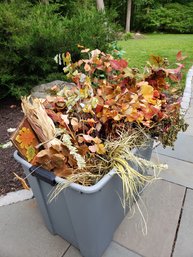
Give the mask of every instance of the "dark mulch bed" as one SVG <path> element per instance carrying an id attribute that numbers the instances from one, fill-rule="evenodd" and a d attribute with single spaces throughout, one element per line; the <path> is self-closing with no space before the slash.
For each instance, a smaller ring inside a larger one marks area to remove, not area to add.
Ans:
<path id="1" fill-rule="evenodd" d="M 0 195 L 2 195 L 12 191 L 16 191 L 23 188 L 19 182 L 18 182 L 13 173 L 14 172 L 18 174 L 20 176 L 24 177 L 24 175 L 21 166 L 15 161 L 13 157 L 13 153 L 15 150 L 14 145 L 13 147 L 6 149 L 4 149 L 0 148 Z M 20 102 L 10 98 L 5 98 L 7 99 L 0 100 L 0 144 L 8 142 L 11 134 L 7 132 L 8 127 L 9 128 L 16 128 L 21 121 L 23 116 L 20 105 Z"/>

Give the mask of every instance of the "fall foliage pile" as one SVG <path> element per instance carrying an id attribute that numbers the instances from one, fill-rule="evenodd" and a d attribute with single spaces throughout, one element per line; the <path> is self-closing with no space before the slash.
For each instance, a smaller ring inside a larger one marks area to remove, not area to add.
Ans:
<path id="1" fill-rule="evenodd" d="M 186 125 L 180 113 L 180 98 L 178 92 L 178 85 L 181 79 L 182 64 L 177 63 L 177 69 L 168 69 L 168 60 L 153 55 L 141 75 L 137 69 L 129 68 L 126 60 L 116 58 L 97 49 L 92 51 L 88 49 L 82 49 L 82 53 L 87 57 L 73 64 L 69 53 L 62 55 L 63 61 L 66 65 L 64 71 L 68 79 L 75 84 L 71 87 L 65 87 L 61 90 L 56 85 L 52 88 L 50 94 L 44 99 L 33 99 L 25 96 L 22 100 L 22 108 L 39 142 L 38 145 L 33 135 L 29 136 L 30 130 L 22 128 L 16 139 L 23 148 L 30 145 L 26 155 L 29 162 L 53 172 L 58 176 L 69 179 L 74 175 L 80 184 L 89 185 L 94 183 L 111 168 L 129 169 L 125 161 L 131 158 L 130 150 L 145 143 L 150 138 L 158 140 L 164 145 L 172 146 L 180 130 L 186 130 Z M 180 51 L 177 55 L 177 62 L 182 61 L 184 58 Z M 87 174 L 87 181 L 82 174 Z M 144 161 L 140 160 L 144 166 Z"/>

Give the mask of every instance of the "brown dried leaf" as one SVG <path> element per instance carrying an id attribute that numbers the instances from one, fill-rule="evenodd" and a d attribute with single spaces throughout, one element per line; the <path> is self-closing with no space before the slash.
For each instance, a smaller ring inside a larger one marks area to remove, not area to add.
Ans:
<path id="1" fill-rule="evenodd" d="M 73 129 L 75 132 L 78 131 L 79 127 L 78 119 L 74 117 L 71 119 L 71 124 L 73 128 Z"/>
<path id="2" fill-rule="evenodd" d="M 63 167 L 65 160 L 66 159 L 64 155 L 60 153 L 56 154 L 54 154 L 51 158 L 52 163 L 54 167 L 59 167 L 57 168 Z"/>
<path id="3" fill-rule="evenodd" d="M 24 179 L 19 176 L 15 173 L 13 171 L 13 173 L 18 180 L 19 180 L 22 185 L 24 189 L 29 190 L 30 190 L 30 189 Z"/>
<path id="4" fill-rule="evenodd" d="M 56 168 L 54 170 L 54 174 L 57 176 L 64 178 L 66 178 L 73 173 L 73 168 L 70 168 L 66 165 L 62 166 L 64 167 Z"/>

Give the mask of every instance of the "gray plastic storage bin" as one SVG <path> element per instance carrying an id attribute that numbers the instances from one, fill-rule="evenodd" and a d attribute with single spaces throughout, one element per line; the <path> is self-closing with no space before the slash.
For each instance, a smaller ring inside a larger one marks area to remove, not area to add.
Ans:
<path id="1" fill-rule="evenodd" d="M 72 183 L 65 189 L 50 203 L 48 203 L 50 193 L 58 182 L 66 183 L 66 180 L 56 177 L 52 173 L 40 168 L 36 169 L 28 178 L 29 183 L 40 209 L 47 227 L 52 234 L 57 234 L 79 249 L 83 257 L 101 257 L 103 253 L 111 241 L 114 233 L 116 229 L 123 219 L 126 213 L 125 213 L 121 203 L 120 197 L 122 196 L 122 183 L 120 178 L 116 174 L 114 170 L 112 170 L 106 175 L 94 186 L 87 187 Z M 18 155 L 16 150 L 14 157 L 22 166 L 26 175 L 29 175 L 30 172 L 34 167 Z M 136 154 L 146 159 L 150 159 L 152 150 L 152 141 L 146 149 L 136 151 Z"/>

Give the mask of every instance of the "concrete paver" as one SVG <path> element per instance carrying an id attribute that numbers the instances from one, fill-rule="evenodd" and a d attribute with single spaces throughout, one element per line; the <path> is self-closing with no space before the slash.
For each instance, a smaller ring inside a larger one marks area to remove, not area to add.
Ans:
<path id="1" fill-rule="evenodd" d="M 193 110 L 191 115 L 192 115 L 191 117 L 187 117 L 186 122 L 187 120 L 188 125 L 189 125 L 186 131 L 186 135 L 193 135 L 193 112 Z"/>
<path id="2" fill-rule="evenodd" d="M 191 163 L 179 160 L 174 158 L 159 154 L 159 155 L 154 153 L 152 156 L 151 160 L 155 163 L 161 163 L 166 164 L 168 165 L 168 169 L 161 172 L 159 176 L 165 180 L 193 189 L 193 163 Z"/>
<path id="3" fill-rule="evenodd" d="M 141 257 L 141 256 L 121 246 L 114 242 L 112 242 L 105 252 L 103 256 L 101 257 Z M 66 253 L 63 257 L 82 257 L 77 249 L 72 246 L 70 246 L 70 247 Z"/>
<path id="4" fill-rule="evenodd" d="M 142 234 L 141 216 L 137 208 L 135 206 L 135 213 L 131 218 L 131 212 L 128 214 L 116 232 L 114 237 L 114 241 L 127 248 L 130 249 L 139 254 L 146 257 L 170 257 L 171 252 L 179 217 L 182 204 L 185 192 L 185 188 L 162 180 L 159 180 L 154 183 L 145 189 L 143 193 L 142 198 L 143 203 L 139 200 L 140 207 L 147 221 L 148 232 L 146 236 Z"/>
<path id="5" fill-rule="evenodd" d="M 41 216 L 36 205 L 35 200 L 29 200 L 14 204 L 0 207 L 0 257 L 61 257 L 68 247 L 69 245 L 66 241 L 62 239 L 58 236 L 52 236 L 45 226 Z"/>
<path id="6" fill-rule="evenodd" d="M 183 211 L 178 233 L 177 239 L 174 250 L 173 257 L 192 257 L 193 255 L 193 190 L 188 189 L 187 192 L 184 205 Z"/>
<path id="7" fill-rule="evenodd" d="M 157 147 L 154 151 L 155 152 L 171 157 L 181 160 L 189 162 L 193 162 L 193 153 L 192 155 L 193 149 L 192 151 L 193 143 L 193 134 L 191 135 L 189 135 L 185 133 L 179 133 L 178 139 L 177 140 L 174 145 L 174 149 L 173 151 L 171 147 L 167 147 L 164 149 L 161 145 Z"/>

